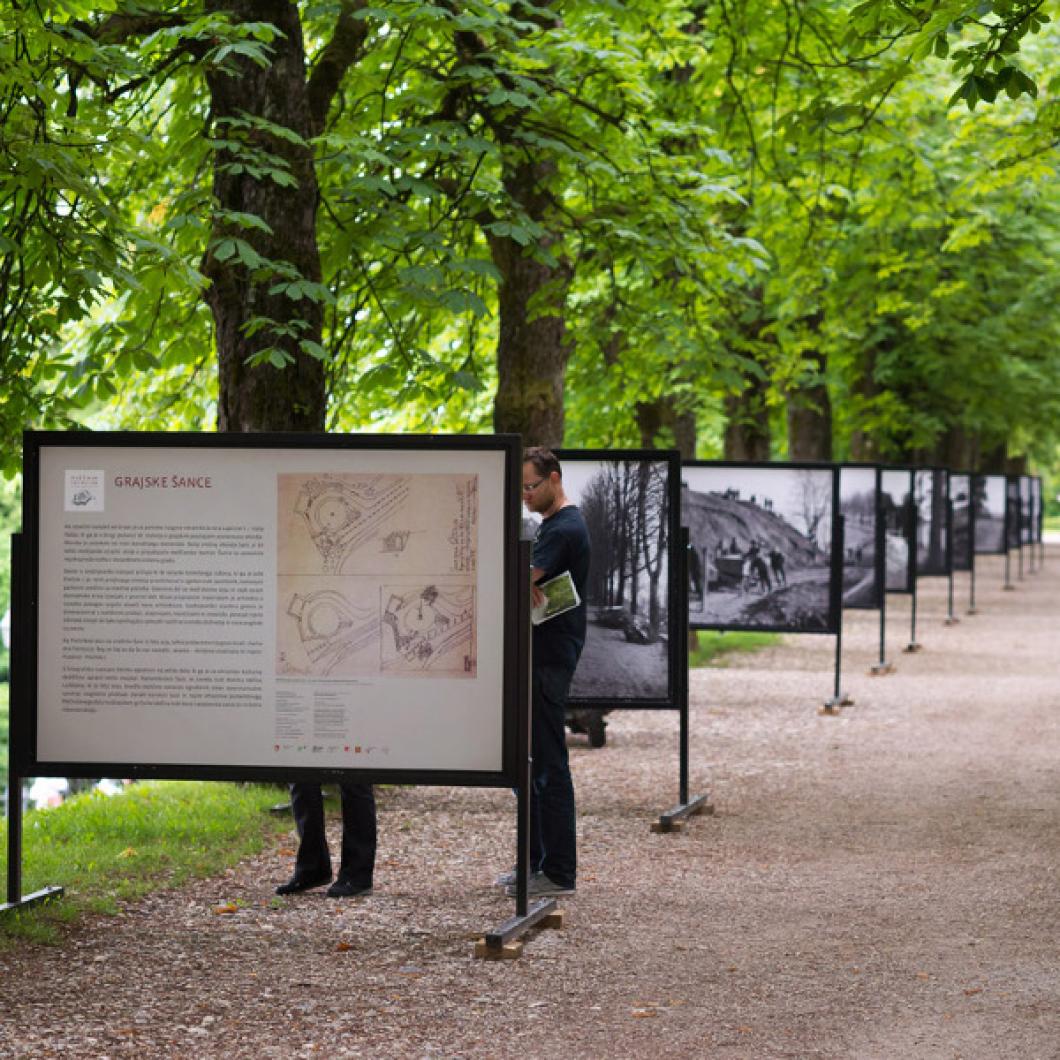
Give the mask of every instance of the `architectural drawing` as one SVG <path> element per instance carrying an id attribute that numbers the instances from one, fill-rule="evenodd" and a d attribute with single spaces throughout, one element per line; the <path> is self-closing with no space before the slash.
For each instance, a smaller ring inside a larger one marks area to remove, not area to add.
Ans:
<path id="1" fill-rule="evenodd" d="M 381 619 L 383 627 L 381 663 L 383 671 L 447 673 L 474 676 L 476 668 L 474 591 L 471 587 L 457 586 L 441 587 L 431 584 L 421 588 L 383 587 L 384 604 Z"/>
<path id="2" fill-rule="evenodd" d="M 342 593 L 330 588 L 305 594 L 293 593 L 286 607 L 286 616 L 294 621 L 303 652 L 311 673 L 330 674 L 364 649 L 378 643 L 380 626 L 378 612 L 375 607 L 359 608 Z M 290 664 L 289 652 L 285 656 Z"/>
<path id="3" fill-rule="evenodd" d="M 332 574 L 341 571 L 349 556 L 372 539 L 387 537 L 385 530 L 393 516 L 403 508 L 409 496 L 409 476 L 383 475 L 338 476 L 323 475 L 306 479 L 302 484 L 294 510 L 303 517 L 309 534 L 323 561 L 324 570 Z"/>

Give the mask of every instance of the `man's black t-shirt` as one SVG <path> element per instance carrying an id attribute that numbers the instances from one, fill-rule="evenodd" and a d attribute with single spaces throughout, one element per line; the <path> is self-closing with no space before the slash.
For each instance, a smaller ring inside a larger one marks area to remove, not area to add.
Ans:
<path id="1" fill-rule="evenodd" d="M 555 617 L 533 628 L 534 665 L 557 665 L 574 671 L 585 641 L 587 612 L 585 598 L 590 559 L 590 542 L 586 525 L 579 509 L 573 505 L 566 505 L 542 522 L 534 539 L 532 564 L 546 573 L 538 580 L 543 582 L 569 570 L 582 602 L 577 608 Z"/>

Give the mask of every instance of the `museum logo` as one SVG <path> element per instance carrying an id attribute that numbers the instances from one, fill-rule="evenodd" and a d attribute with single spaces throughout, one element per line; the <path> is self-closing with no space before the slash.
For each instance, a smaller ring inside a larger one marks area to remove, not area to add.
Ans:
<path id="1" fill-rule="evenodd" d="M 65 512 L 104 512 L 104 472 L 91 470 L 65 470 L 64 508 Z"/>

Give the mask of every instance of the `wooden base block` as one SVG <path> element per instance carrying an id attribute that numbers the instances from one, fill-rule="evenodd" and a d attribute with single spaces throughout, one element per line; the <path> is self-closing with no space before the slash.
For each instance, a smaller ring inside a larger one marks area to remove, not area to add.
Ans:
<path id="1" fill-rule="evenodd" d="M 922 651 L 922 646 L 918 643 L 909 643 L 903 650 L 904 653 L 910 654 Z"/>
<path id="2" fill-rule="evenodd" d="M 671 821 L 667 827 L 661 822 L 654 822 L 651 826 L 651 831 L 656 834 L 665 833 L 675 833 L 683 831 L 685 827 L 685 821 L 681 820 Z"/>
<path id="3" fill-rule="evenodd" d="M 477 959 L 494 960 L 516 959 L 521 956 L 524 948 L 524 943 L 518 940 L 504 944 L 500 947 L 488 946 L 484 939 L 480 938 L 476 941 L 474 955 Z"/>
<path id="4" fill-rule="evenodd" d="M 559 930 L 563 928 L 565 915 L 563 910 L 557 909 L 544 917 L 540 922 L 542 928 Z"/>
<path id="5" fill-rule="evenodd" d="M 952 616 L 947 618 L 944 622 L 944 626 L 952 626 L 956 625 L 960 623 L 960 619 L 956 616 Z"/>
<path id="6" fill-rule="evenodd" d="M 827 703 L 819 707 L 817 713 L 822 716 L 839 716 L 841 712 L 839 706 Z"/>

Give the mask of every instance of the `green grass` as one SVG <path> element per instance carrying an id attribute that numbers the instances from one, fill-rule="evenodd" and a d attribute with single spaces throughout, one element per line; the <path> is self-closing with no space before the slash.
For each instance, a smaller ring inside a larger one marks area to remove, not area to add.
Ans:
<path id="1" fill-rule="evenodd" d="M 6 787 L 8 767 L 9 718 L 8 708 L 9 696 L 9 685 L 5 682 L 0 685 L 0 788 Z"/>
<path id="2" fill-rule="evenodd" d="M 733 653 L 742 653 L 753 652 L 778 644 L 781 638 L 781 634 L 736 631 L 732 632 L 698 631 L 696 635 L 698 645 L 689 653 L 689 663 L 691 668 L 725 665 L 725 655 Z"/>
<path id="3" fill-rule="evenodd" d="M 291 828 L 290 818 L 268 816 L 266 808 L 283 800 L 276 787 L 216 782 L 139 782 L 115 797 L 92 792 L 69 799 L 60 807 L 26 812 L 23 825 L 22 894 L 29 894 L 52 884 L 65 887 L 64 899 L 0 917 L 0 948 L 12 946 L 17 938 L 56 943 L 62 936 L 62 928 L 88 914 L 113 914 L 122 900 L 134 899 L 146 893 L 176 887 L 189 879 L 215 875 L 242 858 L 260 851 L 272 837 Z M 7 822 L 0 822 L 0 881 L 6 879 Z"/>
<path id="4" fill-rule="evenodd" d="M 1043 532 L 1060 532 L 1060 515 L 1044 516 L 1043 525 Z"/>

